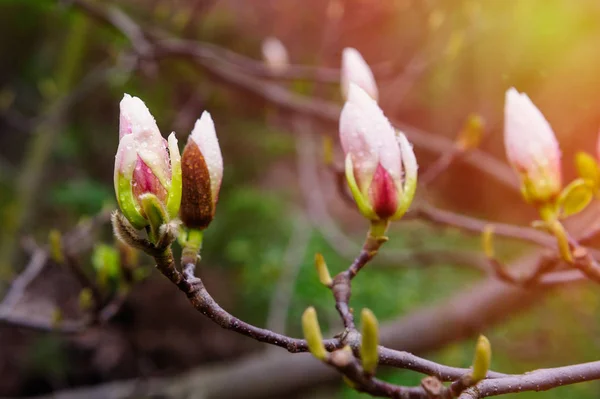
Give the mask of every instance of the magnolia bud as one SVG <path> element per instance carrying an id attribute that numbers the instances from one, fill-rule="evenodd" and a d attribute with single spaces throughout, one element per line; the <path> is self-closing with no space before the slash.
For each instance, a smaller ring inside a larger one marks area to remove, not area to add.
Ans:
<path id="1" fill-rule="evenodd" d="M 340 115 L 340 137 L 343 150 L 346 156 L 346 177 L 355 200 L 362 214 L 372 221 L 398 219 L 406 212 L 414 196 L 417 179 L 417 162 L 411 145 L 401 131 L 397 137 L 394 129 L 377 104 L 363 89 L 351 82 L 348 99 Z"/>
<path id="2" fill-rule="evenodd" d="M 116 156 L 114 178 L 115 190 L 119 207 L 124 215 L 134 227 L 140 229 L 149 225 L 149 221 L 142 208 L 141 199 L 144 194 L 153 194 L 166 209 L 171 218 L 176 217 L 179 207 L 181 192 L 181 177 L 180 156 L 174 132 L 169 137 L 168 142 L 162 137 L 154 119 L 141 99 L 125 94 L 120 104 L 120 140 Z"/>
<path id="3" fill-rule="evenodd" d="M 378 89 L 372 72 L 370 68 L 359 52 L 353 48 L 344 48 L 342 55 L 341 82 L 342 95 L 346 101 L 349 97 L 350 85 L 353 83 L 360 87 L 372 98 L 377 102 L 378 96 Z"/>
<path id="4" fill-rule="evenodd" d="M 209 113 L 205 111 L 196 123 L 184 150 L 182 158 L 183 184 L 180 217 L 183 222 L 188 228 L 205 229 L 210 223 L 214 216 L 223 174 L 223 161 L 213 121 Z"/>
<path id="5" fill-rule="evenodd" d="M 287 50 L 283 44 L 279 39 L 272 37 L 267 37 L 262 44 L 262 53 L 264 61 L 270 71 L 276 74 L 281 73 L 288 67 L 289 63 Z"/>
<path id="6" fill-rule="evenodd" d="M 519 175 L 521 182 L 521 187 L 524 197 L 528 202 L 543 203 L 551 201 L 561 192 L 561 154 L 559 146 L 551 127 L 538 108 L 534 105 L 526 94 L 517 92 L 513 87 L 506 92 L 504 136 L 507 158 Z"/>

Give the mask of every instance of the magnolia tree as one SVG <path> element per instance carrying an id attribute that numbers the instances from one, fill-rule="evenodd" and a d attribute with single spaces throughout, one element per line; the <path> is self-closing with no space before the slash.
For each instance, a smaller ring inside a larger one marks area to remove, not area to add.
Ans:
<path id="1" fill-rule="evenodd" d="M 517 176 L 523 200 L 539 212 L 539 220 L 533 221 L 534 229 L 478 220 L 432 207 L 417 194 L 459 156 L 479 155 L 478 161 L 493 162 L 475 149 L 482 138 L 483 122 L 479 115 L 470 116 L 459 136 L 417 179 L 418 163 L 410 141 L 423 146 L 428 139 L 389 121 L 378 104 L 379 92 L 373 72 L 357 50 L 349 47 L 342 52 L 341 71 L 318 71 L 330 81 L 339 82 L 344 103 L 343 109 L 319 99 L 305 99 L 289 93 L 282 86 L 255 77 L 290 78 L 307 75 L 307 69 L 290 64 L 285 46 L 275 37 L 263 42 L 263 63 L 218 48 L 181 40 L 146 40 L 151 37 L 115 7 L 106 9 L 84 0 L 72 0 L 73 5 L 123 33 L 137 50 L 141 62 L 153 57 L 185 57 L 221 79 L 254 93 L 286 109 L 338 124 L 339 144 L 344 155 L 343 168 L 334 171 L 343 178 L 339 194 L 353 203 L 367 223 L 365 242 L 353 262 L 333 277 L 323 256 L 315 253 L 315 284 L 322 284 L 330 293 L 343 327 L 324 338 L 314 307 L 307 307 L 301 318 L 304 337 L 294 337 L 244 322 L 226 311 L 213 298 L 196 272 L 205 233 L 210 241 L 210 224 L 215 217 L 225 218 L 229 215 L 216 213 L 223 176 L 223 160 L 216 133 L 219 122 L 203 109 L 181 154 L 175 132 L 164 138 L 144 100 L 126 93 L 120 103 L 119 142 L 114 165 L 114 188 L 119 209 L 110 215 L 114 232 L 119 241 L 123 270 L 106 270 L 107 259 L 119 256 L 107 247 L 95 254 L 100 284 L 95 284 L 79 268 L 70 249 L 88 234 L 86 228 L 71 235 L 50 234 L 50 255 L 56 263 L 67 264 L 85 288 L 80 294 L 80 305 L 89 316 L 79 322 L 64 321 L 58 312 L 48 323 L 12 313 L 17 298 L 32 279 L 29 267 L 15 282 L 0 306 L 0 321 L 38 329 L 78 332 L 112 318 L 128 293 L 124 288 L 112 297 L 101 290 L 117 274 L 129 285 L 136 281 L 129 266 L 138 249 L 152 257 L 157 269 L 182 292 L 197 311 L 223 328 L 294 353 L 309 352 L 314 358 L 338 372 L 352 389 L 380 397 L 425 399 L 448 398 L 473 399 L 515 392 L 545 390 L 567 384 L 600 379 L 600 361 L 539 370 L 517 375 L 490 370 L 493 343 L 482 335 L 478 337 L 471 366 L 467 369 L 436 363 L 410 353 L 380 345 L 384 333 L 371 309 L 361 309 L 360 327 L 356 325 L 351 302 L 352 287 L 359 273 L 369 273 L 368 266 L 388 240 L 387 229 L 399 220 L 418 218 L 480 234 L 487 268 L 495 279 L 515 289 L 503 297 L 490 295 L 489 301 L 506 300 L 527 291 L 586 279 L 600 284 L 599 252 L 584 244 L 599 231 L 593 227 L 585 234 L 565 228 L 565 219 L 581 213 L 600 190 L 600 172 L 596 158 L 584 153 L 577 154 L 576 163 L 579 177 L 565 185 L 561 173 L 561 151 L 550 125 L 528 96 L 511 87 L 506 93 L 504 111 L 504 142 L 507 158 Z M 495 256 L 494 237 L 498 235 L 535 243 L 547 250 L 526 274 L 518 274 Z M 414 371 L 425 375 L 419 386 L 398 386 L 376 377 L 379 365 Z M 422 336 L 431 327 L 413 320 Z M 181 246 L 181 259 L 176 261 L 173 248 Z M 31 266 L 40 270 L 39 264 L 33 256 Z M 462 321 L 476 312 L 465 312 Z M 230 67 L 237 60 L 243 68 Z"/>
<path id="2" fill-rule="evenodd" d="M 315 258 L 318 281 L 330 290 L 344 328 L 331 338 L 323 338 L 315 309 L 308 307 L 302 317 L 304 339 L 290 337 L 243 322 L 223 309 L 211 296 L 195 271 L 200 256 L 203 237 L 215 215 L 223 173 L 223 162 L 213 121 L 206 110 L 197 122 L 180 157 L 174 132 L 165 141 L 152 115 L 140 99 L 126 94 L 121 102 L 120 139 L 115 165 L 115 190 L 120 209 L 111 216 L 115 234 L 122 242 L 154 257 L 157 269 L 184 293 L 195 308 L 221 326 L 265 343 L 282 347 L 291 352 L 310 352 L 314 357 L 339 371 L 350 386 L 357 390 L 377 396 L 399 398 L 475 398 L 525 390 L 539 390 L 600 377 L 600 362 L 538 371 L 522 375 L 507 375 L 489 370 L 492 349 L 489 340 L 482 334 L 478 339 L 471 369 L 464 370 L 438 364 L 379 345 L 378 323 L 375 314 L 367 308 L 361 311 L 361 327 L 356 327 L 350 303 L 352 283 L 357 275 L 377 254 L 381 246 L 387 242 L 386 232 L 391 223 L 403 217 L 409 210 L 417 188 L 417 159 L 404 133 L 394 128 L 377 103 L 377 87 L 371 70 L 357 50 L 348 48 L 343 51 L 341 87 L 345 102 L 339 118 L 339 139 L 345 158 L 345 179 L 357 209 L 368 222 L 369 227 L 362 250 L 348 268 L 332 277 L 324 258 L 318 253 Z M 483 230 L 483 248 L 498 277 L 511 284 L 532 285 L 543 282 L 554 268 L 547 265 L 561 262 L 595 280 L 600 277 L 600 268 L 589 252 L 567 233 L 561 220 L 581 211 L 590 201 L 598 183 L 598 173 L 595 161 L 587 155 L 579 155 L 578 161 L 581 177 L 563 188 L 559 145 L 549 124 L 527 95 L 512 88 L 506 92 L 504 137 L 507 157 L 518 175 L 523 198 L 539 210 L 541 220 L 535 222 L 536 227 L 550 233 L 556 240 L 556 255 L 540 264 L 533 274 L 524 278 L 513 277 L 494 256 L 491 227 Z M 378 379 L 376 373 L 378 364 L 410 369 L 430 374 L 419 387 L 398 386 Z M 287 58 L 283 44 L 270 38 L 263 47 L 266 62 L 278 71 L 284 70 Z M 476 140 L 482 123 L 475 118 L 463 142 L 467 148 Z M 174 259 L 172 247 L 177 241 L 183 247 L 180 263 Z"/>

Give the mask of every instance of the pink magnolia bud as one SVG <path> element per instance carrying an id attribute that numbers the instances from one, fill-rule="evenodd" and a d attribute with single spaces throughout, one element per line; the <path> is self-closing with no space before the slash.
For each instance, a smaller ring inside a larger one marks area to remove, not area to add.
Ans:
<path id="1" fill-rule="evenodd" d="M 263 58 L 267 67 L 274 73 L 280 73 L 284 71 L 289 65 L 288 54 L 286 48 L 280 40 L 274 37 L 268 37 L 263 41 L 262 46 L 262 52 Z"/>
<path id="2" fill-rule="evenodd" d="M 351 82 L 348 99 L 340 115 L 340 137 L 343 150 L 346 155 L 346 176 L 353 195 L 361 213 L 371 220 L 397 219 L 405 213 L 413 199 L 416 188 L 417 174 L 417 163 L 413 151 L 404 134 L 396 132 L 375 101 L 361 88 Z"/>
<path id="3" fill-rule="evenodd" d="M 223 161 L 213 121 L 209 113 L 205 111 L 196 123 L 183 152 L 182 163 L 183 176 L 182 199 L 180 215 L 182 221 L 188 228 L 205 229 L 210 223 L 214 216 L 223 174 Z"/>
<path id="4" fill-rule="evenodd" d="M 561 153 L 558 143 L 551 127 L 538 108 L 534 105 L 526 94 L 520 93 L 515 88 L 510 88 L 506 93 L 504 138 L 507 157 L 509 161 L 520 176 L 523 195 L 527 201 L 541 203 L 551 201 L 561 192 Z"/>
<path id="5" fill-rule="evenodd" d="M 172 133 L 168 142 L 162 137 L 154 119 L 141 99 L 125 94 L 120 104 L 120 140 L 116 156 L 114 180 L 117 199 L 122 211 L 135 228 L 141 228 L 147 226 L 148 222 L 142 210 L 140 199 L 143 194 L 153 194 L 163 203 L 171 217 L 175 217 L 179 208 L 180 188 L 180 159 L 176 137 Z"/>
<path id="6" fill-rule="evenodd" d="M 353 48 L 344 48 L 342 55 L 341 82 L 342 96 L 347 100 L 349 96 L 349 88 L 351 83 L 355 84 L 363 89 L 372 98 L 377 101 L 378 97 L 378 90 L 372 71 L 359 52 Z"/>

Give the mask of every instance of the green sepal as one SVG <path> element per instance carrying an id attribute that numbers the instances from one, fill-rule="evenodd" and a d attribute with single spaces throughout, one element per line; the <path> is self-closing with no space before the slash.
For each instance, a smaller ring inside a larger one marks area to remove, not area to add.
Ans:
<path id="1" fill-rule="evenodd" d="M 362 332 L 361 336 L 362 336 L 360 352 L 362 365 L 365 372 L 370 375 L 374 374 L 378 363 L 378 349 L 379 341 L 378 322 L 375 316 L 371 310 L 364 308 L 361 313 Z"/>
<path id="2" fill-rule="evenodd" d="M 537 206 L 544 204 L 555 202 L 558 195 L 560 195 L 560 184 L 553 181 L 551 177 L 544 175 L 536 179 L 532 179 L 525 173 L 519 173 L 521 181 L 521 192 L 524 199 L 527 203 Z"/>
<path id="3" fill-rule="evenodd" d="M 142 208 L 149 222 L 149 237 L 152 242 L 155 243 L 159 240 L 161 226 L 169 222 L 169 218 L 166 209 L 156 195 L 149 193 L 139 196 Z"/>
<path id="4" fill-rule="evenodd" d="M 405 182 L 403 190 L 399 191 L 398 195 L 400 199 L 397 211 L 394 214 L 390 219 L 395 220 L 400 219 L 408 210 L 413 201 L 417 186 L 417 177 L 413 178 L 408 178 Z"/>
<path id="5" fill-rule="evenodd" d="M 415 155 L 409 142 L 404 134 L 400 132 L 398 138 L 402 159 L 404 174 L 405 174 L 403 187 L 398 189 L 398 196 L 399 200 L 398 209 L 390 219 L 392 220 L 396 220 L 402 217 L 408 210 L 414 198 L 416 192 L 418 180 L 418 166 Z"/>
<path id="6" fill-rule="evenodd" d="M 521 181 L 520 190 L 523 198 L 527 203 L 531 204 L 535 201 L 534 200 L 531 194 L 530 195 L 532 189 L 531 185 L 529 181 L 525 176 Z"/>
<path id="7" fill-rule="evenodd" d="M 600 169 L 596 160 L 590 155 L 586 153 L 582 152 L 577 152 L 575 159 L 576 168 L 579 176 L 583 179 L 590 182 L 594 189 L 594 191 L 598 191 L 600 187 Z"/>
<path id="8" fill-rule="evenodd" d="M 565 218 L 581 212 L 589 204 L 593 197 L 594 191 L 592 183 L 582 178 L 578 178 L 570 183 L 568 186 L 563 189 L 557 200 L 557 206 L 560 218 Z"/>
<path id="9" fill-rule="evenodd" d="M 168 144 L 171 166 L 171 183 L 168 191 L 167 204 L 166 206 L 168 214 L 171 219 L 176 218 L 178 214 L 181 202 L 182 194 L 182 178 L 181 157 L 177 143 L 177 140 L 173 132 L 168 139 Z"/>
<path id="10" fill-rule="evenodd" d="M 379 218 L 375 213 L 372 208 L 369 204 L 367 199 L 364 197 L 359 188 L 354 176 L 354 170 L 351 155 L 347 154 L 345 162 L 345 173 L 348 185 L 359 210 L 361 214 L 370 220 L 378 220 Z"/>
<path id="11" fill-rule="evenodd" d="M 127 219 L 133 227 L 139 230 L 147 226 L 148 222 L 141 213 L 141 211 L 134 197 L 131 185 L 131 180 L 126 178 L 122 173 L 118 172 L 117 175 L 117 201 L 122 213 Z"/>

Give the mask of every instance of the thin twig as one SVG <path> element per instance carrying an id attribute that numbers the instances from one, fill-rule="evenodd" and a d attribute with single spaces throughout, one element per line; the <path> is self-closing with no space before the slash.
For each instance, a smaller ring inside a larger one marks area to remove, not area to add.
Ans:
<path id="1" fill-rule="evenodd" d="M 305 340 L 293 338 L 254 326 L 239 319 L 224 310 L 212 297 L 206 289 L 201 279 L 194 275 L 195 265 L 190 263 L 184 265 L 183 272 L 177 270 L 172 253 L 169 249 L 163 257 L 155 257 L 159 271 L 175 284 L 188 298 L 190 302 L 196 309 L 222 327 L 250 337 L 260 342 L 264 342 L 284 348 L 293 353 L 309 351 Z M 340 342 L 336 339 L 325 340 L 326 347 L 330 350 L 337 348 Z"/>
<path id="2" fill-rule="evenodd" d="M 505 378 L 489 380 L 483 380 L 475 386 L 463 392 L 459 399 L 474 399 L 511 393 L 530 391 L 543 391 L 560 386 L 600 379 L 600 361 L 566 366 L 562 367 L 538 370 L 529 372 L 522 375 L 505 377 Z"/>

